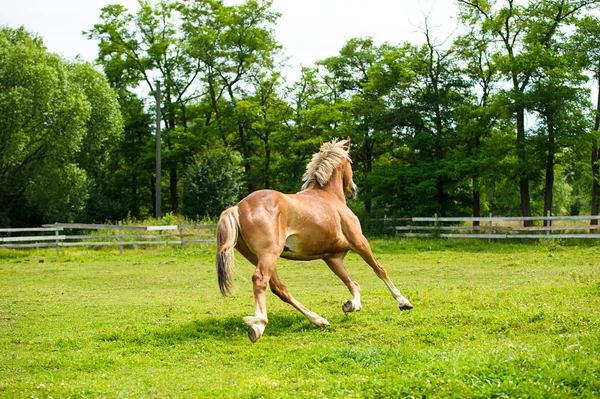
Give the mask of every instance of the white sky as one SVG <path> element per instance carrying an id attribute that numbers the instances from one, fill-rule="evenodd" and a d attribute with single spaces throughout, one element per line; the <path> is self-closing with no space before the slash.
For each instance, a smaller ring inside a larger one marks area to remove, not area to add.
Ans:
<path id="1" fill-rule="evenodd" d="M 415 44 L 423 42 L 423 35 L 418 29 L 424 25 L 425 15 L 428 15 L 430 29 L 439 44 L 457 28 L 457 6 L 454 0 L 274 0 L 272 10 L 282 13 L 275 31 L 279 42 L 285 48 L 292 70 L 288 72 L 295 76 L 301 66 L 312 66 L 317 60 L 336 55 L 346 41 L 352 38 L 372 36 L 377 44 L 385 42 L 397 44 L 407 41 Z M 108 4 L 119 3 L 131 10 L 137 10 L 137 0 L 0 0 L 0 26 L 16 27 L 24 25 L 26 29 L 41 36 L 50 51 L 71 59 L 78 55 L 89 61 L 94 61 L 97 54 L 97 43 L 82 36 L 82 31 L 88 30 L 99 21 L 100 9 Z M 225 0 L 229 4 L 237 4 L 243 0 Z"/>

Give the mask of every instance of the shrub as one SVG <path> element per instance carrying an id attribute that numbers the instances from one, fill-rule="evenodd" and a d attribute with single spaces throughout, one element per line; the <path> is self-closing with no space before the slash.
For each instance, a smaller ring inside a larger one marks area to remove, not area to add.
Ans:
<path id="1" fill-rule="evenodd" d="M 242 178 L 241 157 L 238 153 L 227 150 L 210 150 L 197 156 L 194 163 L 189 166 L 183 179 L 183 187 L 181 212 L 183 216 L 194 219 L 201 219 L 207 217 L 217 217 L 225 209 L 235 204 L 239 199 L 242 189 Z"/>

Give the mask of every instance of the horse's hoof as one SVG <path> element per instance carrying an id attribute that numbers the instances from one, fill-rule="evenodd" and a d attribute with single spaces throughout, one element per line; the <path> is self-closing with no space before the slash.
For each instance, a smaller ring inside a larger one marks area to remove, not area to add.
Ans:
<path id="1" fill-rule="evenodd" d="M 399 309 L 402 310 L 409 310 L 413 308 L 413 305 L 406 299 L 401 303 L 399 303 Z"/>
<path id="2" fill-rule="evenodd" d="M 350 300 L 348 300 L 343 304 L 342 309 L 344 313 L 354 312 L 354 307 L 352 301 Z"/>
<path id="3" fill-rule="evenodd" d="M 260 332 L 258 329 L 255 325 L 251 325 L 248 329 L 248 336 L 252 343 L 255 343 L 261 336 Z"/>
<path id="4" fill-rule="evenodd" d="M 255 316 L 247 316 L 243 318 L 244 322 L 249 325 L 248 334 L 249 339 L 254 343 L 261 338 L 264 332 L 267 322 L 262 319 Z"/>
<path id="5" fill-rule="evenodd" d="M 325 319 L 326 318 L 320 317 L 313 321 L 313 324 L 319 327 L 324 327 L 332 325 Z"/>

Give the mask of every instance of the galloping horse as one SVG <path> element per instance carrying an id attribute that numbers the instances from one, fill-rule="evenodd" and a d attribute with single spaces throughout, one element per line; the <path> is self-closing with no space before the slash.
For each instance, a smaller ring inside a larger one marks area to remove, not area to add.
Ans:
<path id="1" fill-rule="evenodd" d="M 368 242 L 362 233 L 359 220 L 346 205 L 346 197 L 356 197 L 357 188 L 352 179 L 351 160 L 349 156 L 350 137 L 342 141 L 321 142 L 320 152 L 313 155 L 304 175 L 302 192 L 290 195 L 271 190 L 256 191 L 222 213 L 217 226 L 217 267 L 219 287 L 223 295 L 229 294 L 233 285 L 233 248 L 237 249 L 246 259 L 256 266 L 252 279 L 256 309 L 254 315 L 242 318 L 249 326 L 248 335 L 253 344 L 261 337 L 268 322 L 266 306 L 266 289 L 269 284 L 273 293 L 299 311 L 311 322 L 317 326 L 330 326 L 326 319 L 309 310 L 293 298 L 277 274 L 276 263 L 279 257 L 294 260 L 309 260 L 322 259 L 345 284 L 354 298 L 345 302 L 342 307 L 343 312 L 359 311 L 362 307 L 360 300 L 361 288 L 350 276 L 342 261 L 349 250 L 356 252 L 370 265 L 378 277 L 385 283 L 401 310 L 413 308 L 411 304 L 392 283 L 382 265 L 375 259 Z"/>

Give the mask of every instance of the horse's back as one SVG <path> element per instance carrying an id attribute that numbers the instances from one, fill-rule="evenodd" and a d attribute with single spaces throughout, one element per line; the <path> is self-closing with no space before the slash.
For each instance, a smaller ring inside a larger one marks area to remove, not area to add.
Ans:
<path id="1" fill-rule="evenodd" d="M 258 213 L 271 215 L 275 215 L 291 211 L 301 217 L 306 218 L 318 211 L 334 212 L 336 208 L 332 200 L 331 196 L 317 193 L 302 192 L 295 194 L 285 194 L 275 190 L 265 189 L 253 192 L 239 202 L 237 206 L 247 213 Z"/>

